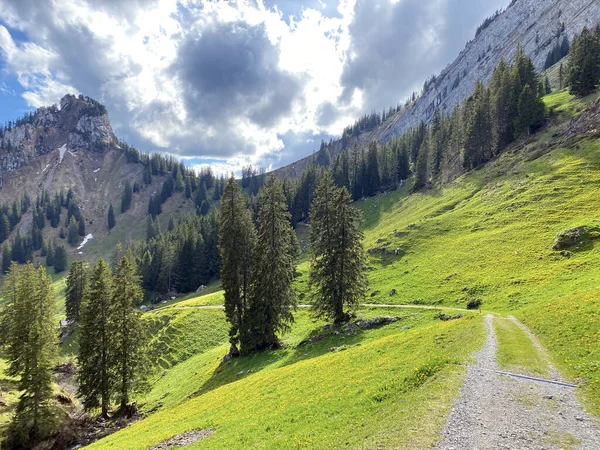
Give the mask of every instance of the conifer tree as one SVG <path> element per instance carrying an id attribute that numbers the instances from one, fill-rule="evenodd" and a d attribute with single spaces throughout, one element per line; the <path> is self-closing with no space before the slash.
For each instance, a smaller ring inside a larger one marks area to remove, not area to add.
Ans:
<path id="1" fill-rule="evenodd" d="M 272 348 L 279 345 L 277 334 L 288 329 L 293 320 L 292 310 L 296 308 L 296 299 L 292 284 L 295 272 L 294 255 L 295 251 L 290 238 L 291 229 L 289 212 L 281 184 L 275 176 L 271 175 L 259 193 L 259 207 L 257 223 L 257 242 L 254 257 L 253 279 L 249 304 L 248 319 L 250 333 L 249 346 L 245 347 L 242 341 L 242 352 Z"/>
<path id="2" fill-rule="evenodd" d="M 584 96 L 594 91 L 600 80 L 600 38 L 585 26 L 580 35 L 575 39 L 571 48 L 569 63 L 568 83 L 570 87 L 570 91 L 573 95 Z"/>
<path id="3" fill-rule="evenodd" d="M 539 124 L 544 120 L 545 110 L 544 105 L 541 101 L 535 90 L 526 84 L 520 96 L 518 106 L 518 115 L 515 119 L 515 132 L 518 134 L 524 133 L 531 134 L 531 128 Z"/>
<path id="4" fill-rule="evenodd" d="M 551 93 L 552 92 L 552 88 L 548 77 L 546 74 L 544 81 L 544 92 L 546 95 Z"/>
<path id="5" fill-rule="evenodd" d="M 83 261 L 76 261 L 72 263 L 66 282 L 65 299 L 66 316 L 69 321 L 74 323 L 78 323 L 80 319 L 80 312 L 81 306 L 87 286 L 87 269 Z"/>
<path id="6" fill-rule="evenodd" d="M 53 267 L 55 262 L 55 247 L 52 241 L 49 241 L 47 246 L 46 265 L 48 267 Z"/>
<path id="7" fill-rule="evenodd" d="M 55 419 L 50 407 L 53 394 L 52 372 L 56 359 L 57 347 L 54 317 L 54 302 L 51 281 L 42 267 L 36 269 L 29 263 L 23 267 L 12 266 L 9 276 L 9 298 L 10 304 L 8 322 L 7 350 L 6 355 L 9 364 L 8 375 L 18 377 L 18 387 L 21 393 L 14 417 L 9 430 L 9 438 L 12 448 L 30 447 L 41 439 L 47 437 L 54 431 Z"/>
<path id="8" fill-rule="evenodd" d="M 133 192 L 131 184 L 128 180 L 125 185 L 121 199 L 121 208 L 120 206 L 121 213 L 123 213 L 129 210 L 131 206 L 131 204 Z"/>
<path id="9" fill-rule="evenodd" d="M 147 346 L 146 331 L 141 318 L 141 313 L 137 311 L 135 305 L 143 299 L 143 293 L 135 262 L 132 253 L 127 253 L 118 264 L 113 279 L 113 295 L 112 299 L 110 327 L 113 343 L 112 352 L 114 356 L 113 365 L 115 376 L 117 401 L 119 402 L 121 415 L 129 415 L 128 410 L 131 395 L 144 389 L 146 380 L 146 350 Z"/>
<path id="10" fill-rule="evenodd" d="M 564 86 L 564 69 L 562 61 L 559 68 L 559 89 L 562 89 Z"/>
<path id="11" fill-rule="evenodd" d="M 8 273 L 12 260 L 12 251 L 8 242 L 3 245 L 2 258 L 2 273 Z"/>
<path id="12" fill-rule="evenodd" d="M 116 224 L 115 218 L 114 211 L 112 204 L 110 204 L 108 211 L 108 215 L 107 219 L 108 229 L 111 230 Z"/>
<path id="13" fill-rule="evenodd" d="M 379 165 L 377 155 L 377 144 L 374 140 L 369 146 L 367 157 L 366 180 L 365 186 L 363 187 L 365 195 L 369 196 L 373 196 L 379 191 L 381 182 L 379 171 Z"/>
<path id="14" fill-rule="evenodd" d="M 336 188 L 329 174 L 325 174 L 319 182 L 311 209 L 311 222 L 310 241 L 313 252 L 310 270 L 310 284 L 316 287 L 313 296 L 313 310 L 319 315 L 333 319 L 336 324 L 342 323 L 348 319 L 348 315 L 343 308 L 355 305 L 364 297 L 367 283 L 365 272 L 365 259 L 360 228 L 360 212 L 351 205 L 352 199 L 346 188 Z"/>
<path id="15" fill-rule="evenodd" d="M 86 233 L 85 220 L 83 216 L 80 216 L 80 218 L 78 222 L 78 232 L 80 237 L 85 237 L 86 235 Z"/>
<path id="16" fill-rule="evenodd" d="M 77 222 L 74 217 L 71 217 L 68 228 L 68 242 L 71 246 L 75 246 L 78 244 L 79 240 L 79 228 Z"/>
<path id="17" fill-rule="evenodd" d="M 86 409 L 100 407 L 102 416 L 107 418 L 115 383 L 113 374 L 114 366 L 114 345 L 115 337 L 113 333 L 113 312 L 112 305 L 113 293 L 111 273 L 109 266 L 101 258 L 93 269 L 88 290 L 81 307 L 81 315 L 78 340 L 79 346 L 78 360 L 79 366 L 77 377 L 79 384 L 79 394 Z"/>
<path id="18" fill-rule="evenodd" d="M 254 249 L 256 245 L 256 233 L 250 212 L 237 182 L 232 176 L 227 182 L 224 189 L 219 214 L 219 228 L 218 245 L 222 261 L 221 270 L 221 282 L 224 292 L 226 317 L 230 324 L 229 334 L 233 355 L 237 352 L 240 339 L 245 339 L 245 319 L 247 312 L 251 282 Z"/>
<path id="19" fill-rule="evenodd" d="M 54 265 L 55 273 L 60 273 L 67 269 L 68 262 L 67 253 L 64 245 L 59 245 L 55 247 L 54 258 Z"/>
<path id="20" fill-rule="evenodd" d="M 429 181 L 428 166 L 428 136 L 426 135 L 422 142 L 415 165 L 415 179 L 414 190 L 417 190 L 427 185 Z"/>

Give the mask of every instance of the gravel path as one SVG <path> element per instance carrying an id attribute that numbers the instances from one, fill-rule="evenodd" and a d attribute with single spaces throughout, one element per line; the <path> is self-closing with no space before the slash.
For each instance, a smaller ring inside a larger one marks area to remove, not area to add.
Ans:
<path id="1" fill-rule="evenodd" d="M 496 342 L 492 324 L 493 316 L 486 316 L 487 340 L 482 350 L 478 353 L 475 363 L 469 367 L 464 386 L 451 412 L 441 440 L 435 448 L 441 450 L 478 450 L 489 449 L 532 450 L 569 449 L 600 450 L 600 429 L 596 420 L 584 411 L 576 396 L 576 389 L 542 382 L 514 378 L 494 373 L 499 370 L 496 358 Z M 551 366 L 552 377 L 558 376 L 558 372 Z M 556 381 L 563 381 L 558 378 L 552 378 Z M 539 345 L 534 338 L 534 344 Z"/>

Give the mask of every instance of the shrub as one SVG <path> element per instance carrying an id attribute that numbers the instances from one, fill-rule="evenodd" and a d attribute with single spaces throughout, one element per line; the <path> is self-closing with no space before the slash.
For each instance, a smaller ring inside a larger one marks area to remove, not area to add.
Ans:
<path id="1" fill-rule="evenodd" d="M 467 309 L 479 309 L 483 302 L 484 301 L 480 298 L 474 298 L 476 299 L 472 299 L 467 302 Z"/>

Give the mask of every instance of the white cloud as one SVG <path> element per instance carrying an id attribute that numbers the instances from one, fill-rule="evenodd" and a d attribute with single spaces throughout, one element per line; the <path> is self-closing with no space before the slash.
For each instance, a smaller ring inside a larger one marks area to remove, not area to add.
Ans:
<path id="1" fill-rule="evenodd" d="M 250 163 L 276 163 L 278 153 L 287 161 L 304 156 L 310 149 L 305 142 L 314 138 L 316 146 L 323 135 L 339 134 L 344 126 L 371 107 L 383 108 L 400 101 L 401 90 L 420 85 L 433 68 L 438 70 L 455 55 L 439 54 L 450 33 L 464 33 L 451 17 L 482 0 L 466 0 L 457 13 L 451 10 L 458 0 L 438 0 L 434 3 L 405 0 L 395 3 L 391 0 L 339 0 L 332 5 L 321 0 L 300 2 L 307 7 L 297 10 L 297 2 L 278 1 L 276 6 L 265 7 L 264 0 L 213 1 L 193 0 L 132 0 L 123 2 L 0 0 L 0 18 L 9 28 L 0 25 L 0 54 L 5 70 L 17 76 L 27 103 L 34 107 L 56 102 L 66 93 L 84 93 L 105 103 L 117 134 L 143 150 L 159 150 L 186 157 L 218 158 L 224 173 Z M 213 73 L 195 58 L 209 58 L 220 71 Z M 27 35 L 28 42 L 16 42 L 9 30 L 17 30 Z M 289 155 L 295 149 L 283 147 L 285 143 L 300 143 L 303 154 Z M 222 55 L 198 46 L 211 44 L 225 50 Z M 215 84 L 223 95 L 215 100 L 210 95 Z M 403 17 L 402 10 L 415 11 L 418 17 Z M 411 24 L 424 25 L 410 36 Z M 294 7 L 294 16 L 287 17 L 286 6 Z M 408 25 L 406 33 L 393 19 Z M 238 60 L 226 52 L 238 52 Z"/>

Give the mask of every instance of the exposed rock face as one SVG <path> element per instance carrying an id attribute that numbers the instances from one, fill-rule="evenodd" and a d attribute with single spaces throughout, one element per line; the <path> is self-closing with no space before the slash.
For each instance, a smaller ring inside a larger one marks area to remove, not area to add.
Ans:
<path id="1" fill-rule="evenodd" d="M 542 70 L 548 54 L 556 43 L 566 35 L 570 42 L 586 26 L 590 29 L 600 22 L 600 0 L 515 0 L 511 6 L 496 18 L 472 40 L 468 42 L 457 58 L 442 71 L 413 104 L 393 115 L 375 130 L 362 133 L 357 140 L 352 140 L 347 147 L 352 148 L 356 143 L 359 147 L 368 145 L 374 139 L 383 144 L 416 126 L 422 121 L 429 122 L 437 108 L 448 113 L 458 104 L 462 103 L 472 92 L 477 81 L 482 80 L 487 83 L 501 58 L 511 63 L 519 43 L 523 46 L 525 54 L 532 59 L 537 70 Z M 276 170 L 275 174 L 282 177 L 299 177 L 313 158 L 309 156 L 290 165 Z M 461 161 L 453 161 L 447 179 L 452 179 L 463 171 Z M 341 139 L 327 146 L 331 157 L 338 155 L 343 149 Z"/>
<path id="2" fill-rule="evenodd" d="M 74 152 L 85 150 L 99 152 L 116 141 L 106 111 L 103 106 L 91 99 L 67 95 L 60 100 L 60 109 L 55 105 L 38 109 L 31 117 L 13 128 L 0 137 L 0 171 L 5 172 L 13 171 L 29 163 L 32 158 L 49 153 L 66 145 L 66 151 Z"/>
<path id="3" fill-rule="evenodd" d="M 586 25 L 589 29 L 600 22 L 600 1 L 594 0 L 516 0 L 513 5 L 495 19 L 474 39 L 468 43 L 457 59 L 443 70 L 422 97 L 415 102 L 414 106 L 396 115 L 390 124 L 384 124 L 385 128 L 378 139 L 384 143 L 392 137 L 401 135 L 407 129 L 417 126 L 421 120 L 429 121 L 437 107 L 449 113 L 455 105 L 461 102 L 472 93 L 476 82 L 480 80 L 488 81 L 501 58 L 511 62 L 520 43 L 523 47 L 526 54 L 532 59 L 537 70 L 542 71 L 548 53 L 565 34 L 571 41 Z"/>

